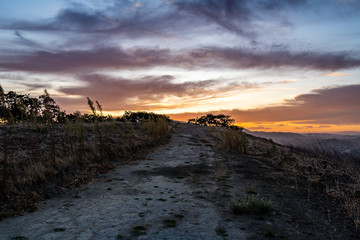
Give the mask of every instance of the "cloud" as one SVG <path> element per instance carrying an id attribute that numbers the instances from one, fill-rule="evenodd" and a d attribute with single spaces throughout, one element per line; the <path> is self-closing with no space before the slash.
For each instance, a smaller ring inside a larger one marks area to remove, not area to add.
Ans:
<path id="1" fill-rule="evenodd" d="M 173 9 L 169 9 L 169 5 L 161 4 L 155 6 L 146 8 L 139 5 L 135 6 L 135 9 L 142 9 L 134 11 L 134 4 L 130 1 L 114 1 L 109 8 L 94 10 L 81 4 L 73 4 L 71 8 L 66 8 L 61 10 L 52 18 L 30 21 L 19 20 L 13 21 L 8 20 L 0 23 L 0 29 L 11 30 L 20 30 L 62 34 L 68 32 L 86 34 L 88 38 L 92 38 L 96 34 L 109 38 L 111 36 L 117 36 L 121 35 L 133 38 L 136 37 L 147 37 L 151 35 L 168 35 L 167 31 L 173 31 L 175 26 L 177 31 L 183 32 L 180 29 L 186 29 L 186 25 L 191 21 L 182 17 Z M 164 8 L 167 11 L 159 11 Z"/>
<path id="2" fill-rule="evenodd" d="M 26 86 L 28 91 L 34 90 L 38 90 L 49 89 L 53 86 L 51 84 L 43 83 L 21 83 L 25 86 Z"/>
<path id="3" fill-rule="evenodd" d="M 261 30 L 256 28 L 253 22 L 260 19 L 267 15 L 279 22 L 289 22 L 283 17 L 272 13 L 276 10 L 281 10 L 301 6 L 306 1 L 275 1 L 265 2 L 261 0 L 256 1 L 244 0 L 240 1 L 234 0 L 195 0 L 190 1 L 186 0 L 150 2 L 117 1 L 108 1 L 109 5 L 107 8 L 99 9 L 95 10 L 82 4 L 74 4 L 70 7 L 61 10 L 52 18 L 39 21 L 9 21 L 0 23 L 0 29 L 33 31 L 74 32 L 94 34 L 121 34 L 132 37 L 140 37 L 152 35 L 163 35 L 181 34 L 188 29 L 195 25 L 199 27 L 208 27 L 209 23 L 215 26 L 217 30 L 221 29 L 244 37 L 253 39 Z"/>
<path id="4" fill-rule="evenodd" d="M 103 68 L 109 68 L 128 69 L 150 67 L 165 64 L 167 58 L 169 54 L 167 50 L 134 50 L 125 51 L 121 49 L 109 48 L 100 48 L 102 49 L 84 50 L 62 51 L 58 52 L 40 51 L 30 54 L 19 56 L 6 56 L 0 57 L 0 68 L 15 70 L 45 72 L 57 72 L 77 70 L 95 70 Z"/>
<path id="5" fill-rule="evenodd" d="M 350 73 L 336 72 L 332 72 L 324 74 L 324 76 L 334 77 L 338 77 L 343 76 L 351 75 Z"/>
<path id="6" fill-rule="evenodd" d="M 262 69 L 289 67 L 292 68 L 334 71 L 340 69 L 354 68 L 360 66 L 360 59 L 349 52 L 327 53 L 309 52 L 311 51 L 294 53 L 284 50 L 256 52 L 240 48 L 225 48 L 209 47 L 200 49 L 177 51 L 172 51 L 168 49 L 161 49 L 157 48 L 153 49 L 140 48 L 126 49 L 107 47 L 109 48 L 97 48 L 89 50 L 78 50 L 53 52 L 47 51 L 39 51 L 25 55 L 9 56 L 4 55 L 0 56 L 0 69 L 43 72 L 67 72 L 87 70 L 112 69 L 134 69 L 149 68 L 159 66 L 166 66 L 177 67 L 186 69 L 201 68 L 220 68 L 249 69 L 253 68 Z"/>
<path id="7" fill-rule="evenodd" d="M 116 78 L 98 74 L 92 75 L 82 75 L 78 77 L 84 82 L 84 86 L 60 88 L 59 91 L 67 95 L 88 96 L 92 98 L 97 99 L 105 106 L 108 111 L 114 110 L 118 111 L 130 109 L 133 110 L 147 110 L 151 108 L 163 109 L 167 109 L 186 104 L 186 97 L 194 101 L 198 101 L 205 98 L 213 97 L 213 87 L 221 82 L 218 80 L 208 80 L 195 82 L 173 83 L 174 77 L 169 75 L 159 76 L 146 76 L 136 79 Z M 178 99 L 183 98 L 183 101 L 177 101 L 164 104 L 164 100 L 177 98 Z"/>
<path id="8" fill-rule="evenodd" d="M 223 110 L 217 112 L 231 115 L 238 123 L 247 122 L 263 123 L 266 122 L 275 122 L 294 121 L 300 124 L 360 124 L 360 105 L 358 104 L 360 101 L 360 85 L 347 85 L 338 87 L 318 89 L 313 91 L 312 93 L 299 95 L 293 99 L 286 101 L 283 105 L 270 107 L 245 110 L 240 110 L 236 109 L 232 110 Z M 184 119 L 205 114 L 206 113 L 183 113 L 185 114 L 170 115 L 176 119 Z"/>
<path id="9" fill-rule="evenodd" d="M 24 37 L 22 33 L 18 31 L 15 31 L 14 33 L 18 38 L 18 40 L 17 41 L 23 45 L 34 48 L 41 48 L 41 45 L 40 45 L 34 41 L 31 40 L 25 37 Z"/>
<path id="10" fill-rule="evenodd" d="M 272 84 L 279 84 L 275 82 L 271 83 L 267 82 L 256 84 L 243 81 L 237 82 L 233 80 L 221 79 L 215 79 L 177 83 L 174 77 L 169 75 L 157 76 L 145 76 L 131 79 L 119 77 L 113 77 L 101 74 L 81 74 L 76 77 L 83 83 L 82 86 L 70 87 L 64 87 L 57 89 L 62 94 L 68 96 L 77 96 L 80 102 L 76 102 L 68 101 L 65 97 L 56 98 L 65 109 L 72 109 L 75 104 L 79 103 L 84 106 L 86 97 L 97 99 L 105 106 L 107 111 L 140 110 L 164 110 L 187 107 L 197 105 L 204 103 L 208 104 L 210 101 L 214 102 L 218 99 L 227 96 L 231 96 L 240 92 L 250 89 L 260 88 Z"/>
<path id="11" fill-rule="evenodd" d="M 210 55 L 215 59 L 220 59 L 233 68 L 273 68 L 288 67 L 321 70 L 335 70 L 356 67 L 360 67 L 360 59 L 356 54 L 349 52 L 329 52 L 325 53 L 309 51 L 297 52 L 291 52 L 287 50 L 263 51 L 251 51 L 240 48 L 219 48 L 213 47 L 202 51 Z"/>
<path id="12" fill-rule="evenodd" d="M 254 33 L 250 31 L 245 27 L 250 25 L 250 18 L 252 17 L 252 13 L 248 6 L 248 1 L 243 1 L 229 0 L 221 1 L 207 0 L 205 1 L 176 1 L 175 4 L 178 8 L 178 11 L 185 11 L 191 13 L 194 18 L 194 16 L 203 18 L 224 28 L 225 29 L 243 36 L 248 37 L 253 37 Z"/>

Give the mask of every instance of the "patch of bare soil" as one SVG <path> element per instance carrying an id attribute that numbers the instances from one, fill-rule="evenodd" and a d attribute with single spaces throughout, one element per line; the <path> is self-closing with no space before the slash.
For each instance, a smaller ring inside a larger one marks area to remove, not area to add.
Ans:
<path id="1" fill-rule="evenodd" d="M 98 176 L 92 183 L 65 192 L 60 196 L 42 202 L 38 211 L 23 216 L 6 219 L 0 222 L 0 239 L 210 239 L 356 239 L 360 237 L 351 224 L 340 212 L 332 210 L 337 208 L 328 198 L 315 193 L 305 194 L 288 185 L 269 177 L 269 173 L 276 174 L 275 167 L 268 164 L 265 157 L 231 154 L 219 149 L 217 139 L 212 137 L 210 128 L 184 124 L 175 127 L 171 143 L 158 148 L 144 159 L 124 165 L 118 165 L 116 170 L 110 173 Z M 230 202 L 234 200 L 253 199 L 262 200 L 271 206 L 271 211 L 260 215 L 255 212 L 240 214 L 233 213 Z"/>

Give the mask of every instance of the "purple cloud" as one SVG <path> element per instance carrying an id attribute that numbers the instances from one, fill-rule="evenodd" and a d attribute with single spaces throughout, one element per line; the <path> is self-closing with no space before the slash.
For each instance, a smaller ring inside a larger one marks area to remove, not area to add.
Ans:
<path id="1" fill-rule="evenodd" d="M 173 51 L 166 49 L 140 49 L 100 48 L 89 50 L 57 51 L 59 52 L 40 51 L 24 55 L 10 56 L 0 56 L 0 69 L 7 70 L 13 70 L 43 72 L 58 72 L 89 71 L 104 69 L 136 69 L 149 68 L 157 66 L 166 66 L 177 67 L 186 69 L 201 68 L 222 68 L 245 69 L 257 68 L 259 69 L 280 68 L 284 67 L 291 68 L 321 70 L 333 71 L 341 69 L 360 67 L 360 58 L 349 52 L 326 53 L 310 52 L 292 52 L 284 50 L 266 51 L 251 51 L 239 48 L 226 48 L 208 47 L 208 48 L 186 51 Z"/>

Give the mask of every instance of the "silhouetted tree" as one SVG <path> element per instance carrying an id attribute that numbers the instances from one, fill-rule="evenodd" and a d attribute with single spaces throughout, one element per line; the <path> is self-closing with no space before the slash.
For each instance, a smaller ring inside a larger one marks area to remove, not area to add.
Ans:
<path id="1" fill-rule="evenodd" d="M 55 122 L 65 122 L 66 115 L 64 111 L 62 111 L 53 98 L 52 99 L 45 89 L 45 94 L 40 96 L 37 98 L 30 97 L 30 94 L 18 94 L 13 91 L 9 91 L 6 95 L 1 87 L 2 97 L 0 107 L 0 117 L 3 121 L 8 122 L 12 118 L 14 122 L 18 122 L 27 120 L 44 122 L 48 121 Z"/>
<path id="2" fill-rule="evenodd" d="M 164 119 L 164 118 L 168 121 L 170 121 L 170 119 L 168 116 L 151 112 L 140 111 L 138 112 L 125 111 L 124 115 L 122 117 L 123 120 L 128 121 L 134 122 L 143 121 L 152 120 L 156 122 L 160 119 Z"/>
<path id="3" fill-rule="evenodd" d="M 216 115 L 212 114 L 208 114 L 204 116 L 202 116 L 199 118 L 190 119 L 189 118 L 188 123 L 192 123 L 205 126 L 217 126 L 228 127 L 232 126 L 235 120 L 230 118 L 232 116 L 222 114 Z"/>

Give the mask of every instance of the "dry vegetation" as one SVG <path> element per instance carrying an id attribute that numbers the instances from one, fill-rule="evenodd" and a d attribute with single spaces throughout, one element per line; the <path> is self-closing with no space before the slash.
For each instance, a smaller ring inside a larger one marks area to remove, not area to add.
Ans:
<path id="1" fill-rule="evenodd" d="M 356 228 L 360 228 L 360 171 L 359 160 L 343 154 L 336 153 L 331 149 L 323 149 L 317 152 L 279 145 L 270 140 L 247 135 L 241 131 L 243 129 L 234 130 L 227 128 L 219 128 L 211 133 L 218 138 L 221 145 L 221 149 L 226 149 L 234 153 L 246 153 L 253 156 L 254 161 L 262 165 L 269 170 L 265 174 L 274 181 L 296 190 L 309 199 L 319 200 L 319 202 L 328 203 L 328 199 L 332 199 L 335 207 L 327 206 L 329 211 L 345 212 L 348 217 L 353 220 Z"/>
<path id="2" fill-rule="evenodd" d="M 2 181 L 2 202 L 10 204 L 11 209 L 17 214 L 27 211 L 35 210 L 33 203 L 47 195 L 48 188 L 55 187 L 69 187 L 76 186 L 87 181 L 100 173 L 107 172 L 114 168 L 114 163 L 129 160 L 145 152 L 165 139 L 169 131 L 167 120 L 163 119 L 157 122 L 151 121 L 145 121 L 137 123 L 125 122 L 84 123 L 80 121 L 72 122 L 50 126 L 44 125 L 35 126 L 31 124 L 25 127 L 17 125 L 11 126 L 2 126 L 0 132 L 2 137 L 7 130 L 7 143 L 3 145 L 0 157 L 4 159 L 5 147 L 8 154 L 6 166 L 2 160 L 0 174 Z"/>
<path id="3" fill-rule="evenodd" d="M 116 163 L 134 159 L 165 140 L 169 132 L 169 120 L 166 116 L 143 112 L 137 113 L 127 112 L 124 117 L 115 121 L 111 116 L 103 117 L 102 112 L 102 107 L 96 100 L 96 108 L 89 98 L 88 103 L 93 115 L 82 115 L 78 112 L 64 117 L 62 123 L 53 120 L 46 103 L 41 115 L 31 115 L 24 109 L 21 113 L 21 120 L 15 121 L 9 104 L 2 97 L 0 106 L 2 111 L 3 122 L 0 126 L 0 182 L 0 219 L 13 215 L 36 210 L 36 202 L 49 195 L 56 188 L 63 188 L 72 187 L 88 181 L 98 174 L 107 172 L 114 168 Z M 22 101 L 17 101 L 17 107 L 23 105 Z M 133 117 L 128 120 L 129 115 Z"/>

